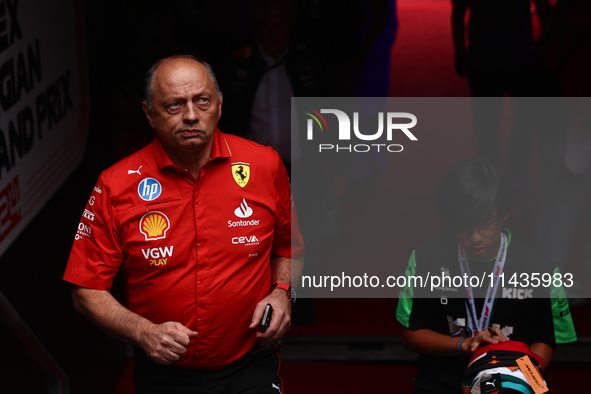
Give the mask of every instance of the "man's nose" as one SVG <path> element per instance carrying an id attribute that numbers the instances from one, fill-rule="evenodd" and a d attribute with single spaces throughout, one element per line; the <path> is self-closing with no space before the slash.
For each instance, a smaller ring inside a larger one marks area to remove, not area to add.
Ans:
<path id="1" fill-rule="evenodd" d="M 199 116 L 198 111 L 196 107 L 193 103 L 189 103 L 185 108 L 184 112 L 183 113 L 183 120 L 187 123 L 194 123 L 198 122 L 199 118 Z"/>

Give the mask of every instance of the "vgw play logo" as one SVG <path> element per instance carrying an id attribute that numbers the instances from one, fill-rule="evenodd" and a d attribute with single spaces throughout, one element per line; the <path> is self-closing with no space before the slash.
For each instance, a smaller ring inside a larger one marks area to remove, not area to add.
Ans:
<path id="1" fill-rule="evenodd" d="M 307 121 L 307 140 L 314 140 L 314 134 L 315 122 L 320 130 L 320 131 L 329 133 L 327 123 L 325 119 L 321 114 L 332 114 L 336 116 L 338 123 L 338 141 L 351 141 L 352 137 L 351 128 L 355 138 L 362 141 L 376 141 L 383 137 L 384 129 L 386 130 L 386 141 L 391 142 L 395 133 L 402 132 L 409 140 L 414 141 L 418 140 L 410 129 L 417 125 L 417 117 L 411 113 L 401 112 L 378 112 L 378 130 L 372 134 L 365 134 L 360 131 L 359 126 L 359 112 L 353 112 L 353 124 L 351 125 L 350 117 L 343 111 L 336 109 L 321 109 L 320 112 L 304 106 L 305 111 L 304 113 L 310 117 Z M 402 144 L 386 143 L 376 143 L 344 144 L 339 144 L 319 143 L 319 152 L 329 151 L 340 152 L 366 152 L 373 151 L 402 152 L 403 148 Z M 411 121 L 406 123 L 400 123 L 400 119 L 406 119 Z"/>

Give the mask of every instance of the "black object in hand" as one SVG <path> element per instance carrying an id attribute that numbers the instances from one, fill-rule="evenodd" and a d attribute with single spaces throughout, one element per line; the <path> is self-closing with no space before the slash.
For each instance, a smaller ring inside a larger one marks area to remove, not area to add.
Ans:
<path id="1" fill-rule="evenodd" d="M 272 315 L 273 310 L 271 305 L 267 303 L 262 320 L 261 327 L 261 332 L 264 333 L 267 329 L 269 327 Z"/>

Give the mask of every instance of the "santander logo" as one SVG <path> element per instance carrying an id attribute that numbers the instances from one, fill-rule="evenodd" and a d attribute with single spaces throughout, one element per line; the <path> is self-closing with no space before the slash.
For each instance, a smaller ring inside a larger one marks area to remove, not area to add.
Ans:
<path id="1" fill-rule="evenodd" d="M 242 202 L 238 208 L 236 208 L 234 212 L 237 217 L 242 218 L 246 218 L 250 217 L 253 213 L 253 209 L 249 207 L 247 203 L 244 198 L 243 198 Z"/>

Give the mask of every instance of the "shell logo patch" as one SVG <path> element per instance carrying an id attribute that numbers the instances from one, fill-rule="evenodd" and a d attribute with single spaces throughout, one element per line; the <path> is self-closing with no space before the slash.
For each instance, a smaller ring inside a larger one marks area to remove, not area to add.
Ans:
<path id="1" fill-rule="evenodd" d="M 153 211 L 145 214 L 141 219 L 139 225 L 139 229 L 141 233 L 145 236 L 146 241 L 162 239 L 166 238 L 166 234 L 170 226 L 170 222 L 166 215 L 161 212 Z"/>
<path id="2" fill-rule="evenodd" d="M 250 171 L 250 167 L 249 163 L 240 162 L 232 163 L 231 169 L 233 178 L 238 185 L 243 188 L 248 184 L 250 177 L 251 172 Z"/>

